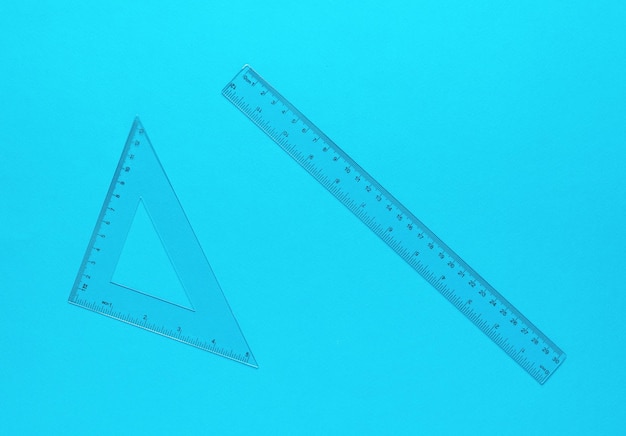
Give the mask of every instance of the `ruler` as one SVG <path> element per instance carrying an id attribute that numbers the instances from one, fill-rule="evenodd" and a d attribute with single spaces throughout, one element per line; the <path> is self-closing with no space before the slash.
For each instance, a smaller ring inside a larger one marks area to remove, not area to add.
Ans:
<path id="1" fill-rule="evenodd" d="M 518 364 L 542 385 L 565 360 L 566 354 L 430 230 L 379 183 L 256 72 L 250 66 L 246 65 L 224 88 L 221 93 L 379 237 L 407 263 Z"/>
<path id="2" fill-rule="evenodd" d="M 256 362 L 173 189 L 140 120 L 136 117 L 115 171 L 68 300 L 70 303 L 141 328 L 256 368 Z M 189 302 L 189 307 L 161 298 L 151 289 L 139 289 L 124 282 L 118 283 L 115 274 L 135 218 L 141 207 L 145 210 Z"/>

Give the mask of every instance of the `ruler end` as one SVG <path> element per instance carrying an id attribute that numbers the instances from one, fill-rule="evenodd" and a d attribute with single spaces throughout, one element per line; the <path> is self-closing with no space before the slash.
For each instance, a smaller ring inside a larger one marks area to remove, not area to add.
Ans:
<path id="1" fill-rule="evenodd" d="M 255 369 L 259 369 L 259 366 L 255 360 L 253 361 L 255 362 L 246 362 L 245 364 L 250 367 Z"/>

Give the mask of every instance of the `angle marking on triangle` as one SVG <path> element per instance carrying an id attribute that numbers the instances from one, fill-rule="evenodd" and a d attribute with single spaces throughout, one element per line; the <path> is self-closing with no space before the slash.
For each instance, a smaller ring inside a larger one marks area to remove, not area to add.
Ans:
<path id="1" fill-rule="evenodd" d="M 140 121 L 137 116 L 132 127 L 101 210 L 68 301 L 82 307 L 245 364 L 254 367 L 258 366 L 173 189 Z M 115 282 L 114 277 L 118 261 L 123 252 L 138 204 L 145 204 L 151 220 L 184 291 L 192 304 L 193 310 Z"/>

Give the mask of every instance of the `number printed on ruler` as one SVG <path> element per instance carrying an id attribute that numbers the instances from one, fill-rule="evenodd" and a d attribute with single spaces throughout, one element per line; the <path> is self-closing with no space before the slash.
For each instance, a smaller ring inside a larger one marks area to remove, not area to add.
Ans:
<path id="1" fill-rule="evenodd" d="M 400 256 L 404 260 L 534 378 L 542 385 L 565 360 L 565 353 L 524 316 L 371 176 L 247 64 L 223 89 L 222 94 L 240 110 Z"/>

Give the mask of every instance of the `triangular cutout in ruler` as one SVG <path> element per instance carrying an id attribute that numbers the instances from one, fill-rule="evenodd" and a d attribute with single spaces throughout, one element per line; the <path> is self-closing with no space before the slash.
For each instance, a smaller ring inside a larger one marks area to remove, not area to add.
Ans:
<path id="1" fill-rule="evenodd" d="M 111 281 L 116 284 L 127 288 L 191 310 L 195 310 L 181 282 L 180 278 L 174 268 L 166 248 L 160 238 L 157 230 L 143 199 L 139 199 L 132 223 L 122 251 L 119 258 Z"/>
<path id="2" fill-rule="evenodd" d="M 136 118 L 118 164 L 68 301 L 82 307 L 245 364 L 254 367 L 258 366 L 251 352 L 186 216 L 139 119 Z M 127 283 L 119 283 L 118 261 L 122 255 L 129 256 L 125 249 L 128 236 L 137 212 L 140 207 L 144 207 L 190 304 L 180 304 L 151 294 L 150 290 L 136 289 Z"/>

